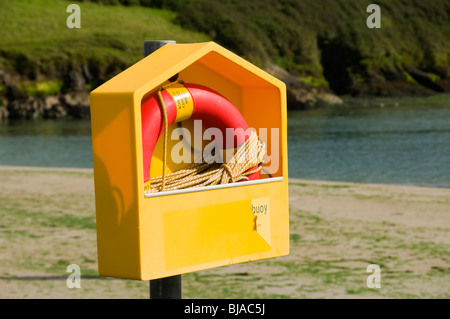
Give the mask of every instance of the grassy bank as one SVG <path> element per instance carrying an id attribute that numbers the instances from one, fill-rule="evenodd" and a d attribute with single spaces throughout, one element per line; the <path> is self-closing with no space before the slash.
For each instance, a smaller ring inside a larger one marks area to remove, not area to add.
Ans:
<path id="1" fill-rule="evenodd" d="M 450 190 L 446 189 L 296 180 L 290 180 L 290 227 L 291 251 L 289 256 L 224 267 L 183 275 L 183 297 L 188 298 L 449 298 L 450 244 L 448 234 L 450 226 Z M 98 277 L 97 268 L 93 176 L 90 170 L 36 169 L 0 167 L 0 269 L 0 298 L 148 298 L 148 282 L 142 282 Z M 67 266 L 74 263 L 81 267 L 81 289 L 66 288 Z M 381 268 L 381 289 L 371 289 L 366 286 L 368 264 L 378 264 Z"/>
<path id="2" fill-rule="evenodd" d="M 70 13 L 65 13 L 69 2 L 62 0 L 34 0 L 32 1 L 3 1 L 0 13 L 0 68 L 13 75 L 10 81 L 14 83 L 14 76 L 21 89 L 32 94 L 38 92 L 50 95 L 59 90 L 70 90 L 74 84 L 69 75 L 73 71 L 81 76 L 86 89 L 90 90 L 139 60 L 143 58 L 143 41 L 151 39 L 173 39 L 179 42 L 199 42 L 208 41 L 209 37 L 201 33 L 187 30 L 174 23 L 175 13 L 168 10 L 138 7 L 108 6 L 91 3 L 81 3 L 81 29 L 68 29 L 65 22 Z"/>
<path id="3" fill-rule="evenodd" d="M 80 29 L 68 29 L 66 7 L 73 1 L 61 0 L 36 0 L 32 1 L 4 1 L 0 15 L 0 67 L 13 76 L 27 93 L 40 92 L 51 95 L 56 89 L 69 90 L 83 86 L 90 90 L 142 58 L 142 42 L 148 39 L 173 39 L 179 42 L 198 42 L 213 40 L 262 67 L 273 63 L 286 69 L 299 79 L 313 86 L 329 86 L 337 94 L 418 94 L 449 90 L 450 20 L 450 3 L 444 0 L 424 1 L 377 1 L 381 9 L 381 29 L 369 29 L 366 25 L 368 0 L 331 1 L 327 0 L 295 0 L 283 1 L 269 0 L 229 1 L 187 0 L 102 0 L 78 1 L 82 13 Z M 74 81 L 73 77 L 81 77 L 81 84 Z"/>
<path id="4" fill-rule="evenodd" d="M 287 1 L 267 0 L 242 1 L 236 0 L 213 2 L 207 0 L 189 1 L 162 0 L 164 1 L 134 1 L 144 3 L 159 4 L 164 8 L 170 8 L 178 13 L 178 23 L 187 28 L 204 32 L 220 43 L 258 64 L 275 63 L 295 74 L 301 79 L 316 79 L 309 82 L 319 86 L 328 84 L 333 91 L 338 94 L 407 95 L 427 92 L 421 86 L 438 91 L 448 90 L 450 45 L 450 4 L 443 0 L 435 0 L 425 4 L 419 0 L 407 1 L 379 1 L 381 19 L 381 29 L 371 29 L 367 27 L 366 20 L 369 15 L 367 8 L 373 1 L 365 0 L 349 0 L 341 1 L 319 0 L 291 0 Z"/>

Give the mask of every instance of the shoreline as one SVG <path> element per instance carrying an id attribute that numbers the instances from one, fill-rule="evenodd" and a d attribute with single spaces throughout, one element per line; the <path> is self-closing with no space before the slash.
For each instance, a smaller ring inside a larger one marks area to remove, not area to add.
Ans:
<path id="1" fill-rule="evenodd" d="M 362 94 L 358 96 L 352 96 L 349 94 L 337 95 L 325 88 L 307 87 L 302 86 L 298 87 L 294 86 L 293 88 L 287 88 L 293 92 L 288 94 L 293 100 L 288 101 L 287 106 L 287 111 L 291 112 L 304 111 L 302 112 L 323 110 L 324 111 L 348 109 L 412 107 L 425 105 L 428 106 L 449 106 L 449 102 L 450 91 L 420 93 L 380 95 L 374 94 Z M 60 93 L 56 95 L 45 95 L 29 96 L 16 100 L 12 100 L 7 103 L 8 100 L 4 99 L 4 105 L 0 104 L 0 121 L 25 121 L 48 120 L 90 120 L 90 114 L 89 91 L 76 92 Z M 8 106 L 10 103 L 16 105 L 12 112 Z"/>
<path id="2" fill-rule="evenodd" d="M 4 165 L 0 165 L 0 170 L 13 171 L 21 171 L 19 170 L 28 171 L 45 171 L 74 172 L 93 173 L 93 169 L 91 168 L 70 168 L 66 167 L 34 166 L 26 166 Z"/>
<path id="3" fill-rule="evenodd" d="M 419 188 L 442 189 L 450 189 L 450 187 L 430 186 L 426 186 L 410 184 L 400 184 L 378 183 L 353 182 L 345 181 L 323 180 L 307 179 L 291 177 L 288 177 L 289 184 L 296 183 L 311 183 L 327 185 L 339 184 L 346 185 L 367 185 L 391 187 Z M 0 171 L 33 171 L 40 172 L 38 171 L 57 172 L 72 172 L 89 173 L 93 174 L 93 168 L 77 168 L 61 167 L 39 166 L 27 166 L 5 165 L 0 165 Z"/>

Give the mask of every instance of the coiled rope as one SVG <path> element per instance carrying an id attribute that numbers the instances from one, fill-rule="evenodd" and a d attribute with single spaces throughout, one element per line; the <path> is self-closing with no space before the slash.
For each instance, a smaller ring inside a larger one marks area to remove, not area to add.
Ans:
<path id="1" fill-rule="evenodd" d="M 151 193 L 197 187 L 208 186 L 238 182 L 244 180 L 249 180 L 247 176 L 260 171 L 266 151 L 266 147 L 265 143 L 261 142 L 255 132 L 251 131 L 249 138 L 238 148 L 231 160 L 227 163 L 218 163 L 213 160 L 216 158 L 215 154 L 211 154 L 200 163 L 194 163 L 186 168 L 167 175 L 166 172 L 168 123 L 166 107 L 160 91 L 178 83 L 183 85 L 184 81 L 178 81 L 161 88 L 158 92 L 158 96 L 163 113 L 164 125 L 163 160 L 163 169 L 162 176 L 154 177 L 150 179 L 150 188 L 147 192 Z M 248 170 L 256 166 L 256 168 L 249 171 Z"/>

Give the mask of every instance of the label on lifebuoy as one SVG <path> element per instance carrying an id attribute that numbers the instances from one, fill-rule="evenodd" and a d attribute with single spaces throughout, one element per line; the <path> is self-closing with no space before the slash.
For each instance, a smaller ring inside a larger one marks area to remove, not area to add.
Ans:
<path id="1" fill-rule="evenodd" d="M 180 122 L 189 119 L 192 115 L 194 107 L 193 99 L 190 93 L 184 85 L 178 84 L 177 85 L 173 85 L 165 89 L 173 98 L 176 104 L 177 112 L 175 122 Z"/>

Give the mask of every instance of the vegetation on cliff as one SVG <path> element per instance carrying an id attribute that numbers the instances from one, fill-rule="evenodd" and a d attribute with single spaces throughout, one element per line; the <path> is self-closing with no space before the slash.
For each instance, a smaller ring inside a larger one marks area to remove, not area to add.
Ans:
<path id="1" fill-rule="evenodd" d="M 369 29 L 366 25 L 368 0 L 333 1 L 329 0 L 226 0 L 220 1 L 198 0 L 103 0 L 77 1 L 81 7 L 81 29 L 70 29 L 66 27 L 67 6 L 74 1 L 60 0 L 36 0 L 32 1 L 3 1 L 0 13 L 0 94 L 0 108 L 12 100 L 36 96 L 44 97 L 76 91 L 89 91 L 142 58 L 144 39 L 173 39 L 179 42 L 199 42 L 213 40 L 267 70 L 272 70 L 291 86 L 298 89 L 290 95 L 293 99 L 318 92 L 345 94 L 405 95 L 448 91 L 450 87 L 450 2 L 443 0 L 421 1 L 417 0 L 377 1 L 381 9 L 381 29 Z"/>
<path id="2" fill-rule="evenodd" d="M 174 39 L 180 42 L 201 42 L 211 40 L 208 36 L 199 32 L 185 30 L 172 22 L 177 14 L 168 10 L 137 7 L 109 6 L 92 3 L 81 3 L 81 29 L 69 29 L 65 23 L 69 15 L 66 11 L 69 2 L 64 0 L 34 0 L 32 1 L 2 1 L 0 13 L 0 118 L 34 118 L 85 117 L 89 116 L 89 92 L 93 89 L 143 57 L 143 41 L 150 39 Z"/>
<path id="3" fill-rule="evenodd" d="M 414 93 L 424 91 L 422 86 L 434 91 L 449 89 L 450 63 L 450 2 L 443 0 L 422 1 L 418 0 L 382 0 L 375 2 L 381 7 L 381 29 L 369 29 L 365 22 L 369 14 L 365 11 L 372 0 L 347 0 L 343 1 L 325 0 L 228 0 L 220 1 L 198 0 L 95 0 L 102 3 L 132 5 L 140 5 L 163 8 L 177 12 L 176 22 L 185 28 L 203 32 L 219 43 L 263 67 L 269 63 L 274 63 L 286 69 L 304 81 L 312 78 L 315 85 L 329 84 L 332 90 L 339 94 L 357 94 L 362 93 L 388 95 L 394 93 Z"/>
<path id="4" fill-rule="evenodd" d="M 211 40 L 207 36 L 198 32 L 187 31 L 172 22 L 175 18 L 176 13 L 166 10 L 137 7 L 106 6 L 92 3 L 81 4 L 81 29 L 69 29 L 66 25 L 66 20 L 69 15 L 65 10 L 70 2 L 63 0 L 34 0 L 32 1 L 5 1 L 1 3 L 0 18 L 0 69 L 9 76 L 10 81 L 16 83 L 28 93 L 42 92 L 46 94 L 52 94 L 56 88 L 65 91 L 92 89 L 137 61 L 143 57 L 143 40 L 155 38 L 174 38 L 180 42 L 198 42 Z"/>

